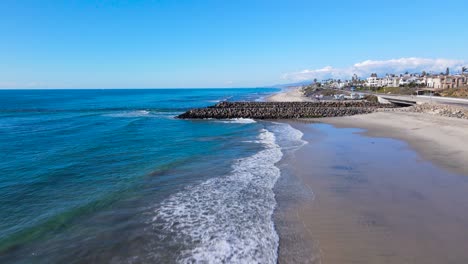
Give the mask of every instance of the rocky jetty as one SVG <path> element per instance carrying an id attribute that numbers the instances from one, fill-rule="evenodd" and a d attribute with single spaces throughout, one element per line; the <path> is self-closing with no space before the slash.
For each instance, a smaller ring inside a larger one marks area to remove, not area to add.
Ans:
<path id="1" fill-rule="evenodd" d="M 304 118 L 334 117 L 341 116 L 346 116 L 371 113 L 381 108 L 394 108 L 394 105 L 380 104 L 375 102 L 359 101 L 329 101 L 325 102 L 222 102 L 210 107 L 190 110 L 178 116 L 178 118 L 187 119 L 204 119 L 211 118 L 218 119 L 241 118 L 266 119 L 281 119 Z"/>

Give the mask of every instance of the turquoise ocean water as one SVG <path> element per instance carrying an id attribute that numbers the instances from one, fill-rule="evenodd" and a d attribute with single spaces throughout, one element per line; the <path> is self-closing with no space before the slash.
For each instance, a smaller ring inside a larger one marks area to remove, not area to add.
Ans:
<path id="1" fill-rule="evenodd" d="M 259 100 L 277 89 L 189 89 L 177 90 L 164 89 L 156 90 L 0 90 L 0 263 L 190 263 L 194 262 L 275 263 L 277 256 L 278 239 L 271 216 L 276 204 L 272 189 L 280 173 L 275 164 L 281 159 L 284 148 L 300 144 L 301 133 L 285 124 L 248 120 L 178 120 L 175 116 L 190 108 L 207 106 L 223 100 Z"/>

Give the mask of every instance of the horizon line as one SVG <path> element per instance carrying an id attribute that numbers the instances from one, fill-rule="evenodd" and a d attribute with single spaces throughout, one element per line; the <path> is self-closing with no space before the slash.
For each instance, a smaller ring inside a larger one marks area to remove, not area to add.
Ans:
<path id="1" fill-rule="evenodd" d="M 197 89 L 261 89 L 276 88 L 280 88 L 275 86 L 262 86 L 260 87 L 113 87 L 97 88 L 99 87 L 91 88 L 75 88 L 77 87 L 69 88 L 61 88 L 57 87 L 51 88 L 30 88 L 26 87 L 14 88 L 0 88 L 0 90 L 152 90 L 150 89 L 157 90 L 155 89 L 162 90 L 173 90 L 178 89 L 182 90 Z"/>

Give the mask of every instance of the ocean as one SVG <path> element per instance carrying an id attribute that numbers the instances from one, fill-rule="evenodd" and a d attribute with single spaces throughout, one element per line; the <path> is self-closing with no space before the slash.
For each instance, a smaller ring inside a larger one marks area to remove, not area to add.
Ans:
<path id="1" fill-rule="evenodd" d="M 276 263 L 279 239 L 272 216 L 277 204 L 273 187 L 280 176 L 280 170 L 274 165 L 281 160 L 284 152 L 302 146 L 302 133 L 287 124 L 246 119 L 222 120 L 181 120 L 174 117 L 190 108 L 207 106 L 224 100 L 233 101 L 260 100 L 279 89 L 189 89 L 65 90 L 0 90 L 0 263 L 213 263 Z"/>

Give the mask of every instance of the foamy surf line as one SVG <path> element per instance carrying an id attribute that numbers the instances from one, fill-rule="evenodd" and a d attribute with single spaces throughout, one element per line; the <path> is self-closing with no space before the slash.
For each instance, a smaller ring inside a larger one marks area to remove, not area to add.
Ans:
<path id="1" fill-rule="evenodd" d="M 280 175 L 280 170 L 274 165 L 280 161 L 283 155 L 281 148 L 274 133 L 266 129 L 262 129 L 256 142 L 263 145 L 264 149 L 253 155 L 239 160 L 233 164 L 231 173 L 223 177 L 213 178 L 197 185 L 189 187 L 163 201 L 160 206 L 156 209 L 153 224 L 155 229 L 162 230 L 166 233 L 165 238 L 170 237 L 174 244 L 184 244 L 177 261 L 182 263 L 276 263 L 279 240 L 272 217 L 276 204 L 273 188 Z M 297 133 L 292 133 L 295 129 L 287 124 L 272 124 L 271 129 L 275 131 L 279 137 L 295 135 L 292 140 L 297 141 Z"/>
<path id="2" fill-rule="evenodd" d="M 244 124 L 248 124 L 255 123 L 257 122 L 253 119 L 247 118 L 232 118 L 234 119 L 230 119 L 218 121 L 216 122 L 227 123 Z"/>

